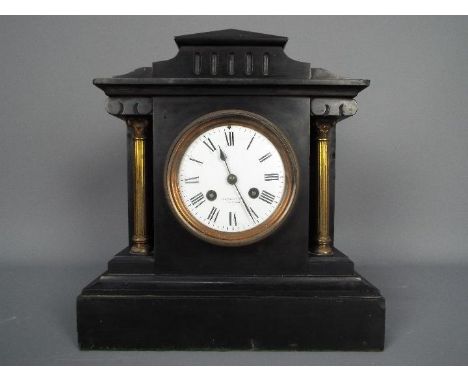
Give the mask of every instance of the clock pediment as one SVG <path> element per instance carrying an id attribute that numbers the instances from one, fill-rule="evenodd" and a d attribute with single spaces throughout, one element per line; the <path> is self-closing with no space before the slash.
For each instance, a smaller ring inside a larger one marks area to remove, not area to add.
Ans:
<path id="1" fill-rule="evenodd" d="M 108 78 L 96 78 L 93 83 L 111 97 L 145 96 L 202 94 L 221 95 L 245 95 L 249 94 L 283 96 L 299 96 L 352 98 L 369 85 L 369 80 L 351 79 L 334 74 L 327 70 L 319 68 L 311 68 L 310 64 L 292 59 L 283 50 L 289 38 L 280 36 L 233 29 L 183 35 L 174 38 L 179 50 L 172 59 L 153 62 L 152 66 L 142 67 L 128 73 Z"/>
<path id="2" fill-rule="evenodd" d="M 310 64 L 291 59 L 284 53 L 284 47 L 288 40 L 286 37 L 232 29 L 185 35 L 175 37 L 175 41 L 180 50 L 173 59 L 153 63 L 152 76 L 158 78 L 284 78 L 310 79 Z"/>
<path id="3" fill-rule="evenodd" d="M 175 39 L 176 44 L 180 47 L 185 46 L 196 46 L 207 45 L 214 46 L 219 45 L 268 46 L 277 46 L 284 47 L 288 40 L 288 37 L 260 33 L 235 29 L 226 29 L 224 30 L 212 31 L 208 32 L 176 36 Z"/>

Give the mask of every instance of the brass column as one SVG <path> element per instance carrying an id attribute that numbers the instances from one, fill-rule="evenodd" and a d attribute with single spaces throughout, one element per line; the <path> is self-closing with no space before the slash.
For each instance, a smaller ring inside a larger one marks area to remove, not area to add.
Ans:
<path id="1" fill-rule="evenodd" d="M 127 120 L 128 126 L 132 129 L 133 137 L 133 228 L 132 245 L 129 253 L 140 255 L 148 255 L 148 234 L 147 230 L 146 201 L 145 146 L 146 146 L 147 128 L 149 124 L 148 120 L 144 118 L 131 118 Z"/>
<path id="2" fill-rule="evenodd" d="M 319 119 L 315 122 L 317 130 L 317 189 L 317 227 L 317 231 L 315 254 L 320 255 L 332 255 L 333 251 L 332 226 L 331 228 L 332 212 L 331 200 L 333 197 L 331 183 L 332 160 L 331 156 L 332 152 L 331 131 L 335 126 L 336 122 L 334 119 Z"/>

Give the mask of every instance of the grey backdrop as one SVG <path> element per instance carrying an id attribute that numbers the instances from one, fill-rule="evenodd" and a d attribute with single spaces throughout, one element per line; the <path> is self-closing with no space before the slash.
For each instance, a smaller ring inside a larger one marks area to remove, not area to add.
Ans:
<path id="1" fill-rule="evenodd" d="M 161 17 L 0 17 L 0 172 L 1 176 L 0 199 L 0 364 L 113 364 L 448 364 L 467 363 L 468 357 L 467 247 L 468 219 L 468 104 L 468 19 L 464 17 Z M 104 111 L 105 95 L 91 84 L 92 78 L 120 74 L 176 55 L 173 35 L 232 28 L 289 36 L 286 52 L 292 57 L 352 78 L 371 78 L 371 86 L 356 98 L 360 107 L 357 115 L 340 123 L 337 134 L 335 245 L 354 259 L 358 270 L 377 285 L 388 299 L 387 348 L 383 353 L 290 353 L 209 352 L 135 353 L 78 352 L 76 345 L 74 299 L 84 285 L 104 269 L 108 259 L 126 245 L 127 230 L 125 132 L 124 124 Z"/>

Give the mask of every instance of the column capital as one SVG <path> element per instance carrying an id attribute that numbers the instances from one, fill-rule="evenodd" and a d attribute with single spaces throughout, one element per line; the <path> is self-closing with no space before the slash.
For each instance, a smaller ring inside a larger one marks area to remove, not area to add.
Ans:
<path id="1" fill-rule="evenodd" d="M 328 118 L 320 118 L 315 120 L 315 125 L 318 130 L 317 140 L 328 140 L 329 138 L 329 133 L 332 128 L 335 127 L 336 123 L 336 119 Z"/>
<path id="2" fill-rule="evenodd" d="M 128 126 L 133 129 L 133 138 L 142 140 L 146 139 L 146 128 L 147 128 L 149 124 L 149 120 L 146 118 L 136 118 L 132 117 L 134 118 L 127 118 L 126 121 Z"/>

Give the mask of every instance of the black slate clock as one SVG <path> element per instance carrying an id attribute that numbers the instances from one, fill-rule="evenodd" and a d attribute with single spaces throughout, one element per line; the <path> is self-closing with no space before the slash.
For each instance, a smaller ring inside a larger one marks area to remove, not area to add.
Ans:
<path id="1" fill-rule="evenodd" d="M 77 302 L 79 347 L 86 349 L 225 349 L 381 350 L 384 344 L 385 302 L 378 290 L 354 271 L 353 263 L 333 245 L 335 131 L 337 122 L 356 113 L 357 107 L 353 98 L 369 85 L 369 81 L 344 79 L 321 69 L 311 69 L 309 64 L 290 59 L 283 51 L 288 38 L 236 30 L 226 30 L 175 37 L 180 52 L 173 59 L 158 62 L 125 75 L 93 81 L 108 97 L 107 112 L 127 122 L 129 245 L 110 260 L 107 271 L 82 290 Z"/>

